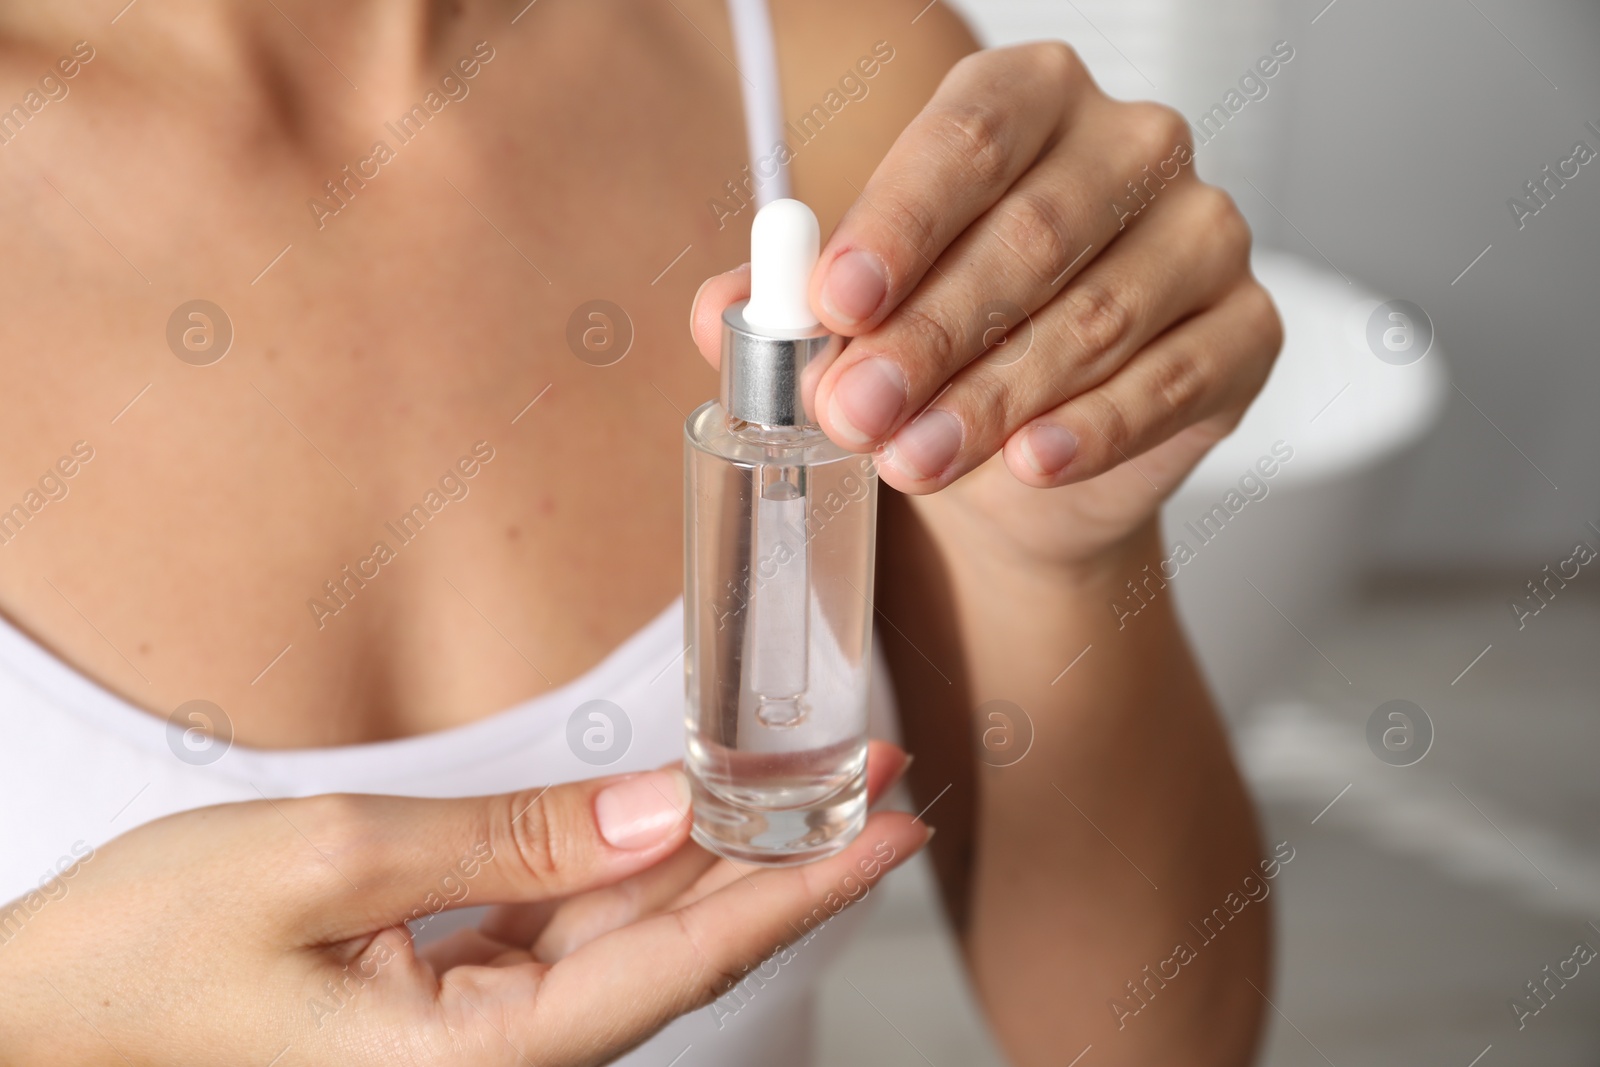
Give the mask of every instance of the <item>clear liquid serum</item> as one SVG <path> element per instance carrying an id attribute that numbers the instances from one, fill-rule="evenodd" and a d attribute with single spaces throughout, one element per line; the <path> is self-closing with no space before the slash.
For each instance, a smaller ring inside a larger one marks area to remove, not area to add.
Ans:
<path id="1" fill-rule="evenodd" d="M 808 411 L 816 380 L 843 345 L 809 311 L 806 288 L 819 251 L 816 216 L 797 200 L 778 200 L 761 209 L 752 227 L 751 299 L 728 308 L 723 318 L 720 397 L 699 407 L 685 423 L 685 572 L 687 766 L 693 789 L 694 837 L 708 849 L 731 860 L 776 865 L 807 862 L 839 851 L 860 831 L 866 816 L 865 774 L 877 483 L 874 461 L 831 444 Z"/>

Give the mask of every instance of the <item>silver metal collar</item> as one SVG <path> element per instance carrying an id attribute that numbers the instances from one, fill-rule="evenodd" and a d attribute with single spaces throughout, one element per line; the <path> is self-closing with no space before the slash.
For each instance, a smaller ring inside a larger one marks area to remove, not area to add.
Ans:
<path id="1" fill-rule="evenodd" d="M 723 404 L 730 418 L 768 427 L 817 427 L 815 413 L 807 413 L 802 390 L 808 386 L 814 391 L 816 376 L 843 347 L 843 339 L 820 325 L 804 331 L 758 332 L 744 320 L 745 300 L 732 305 L 724 312 L 721 351 L 721 389 Z"/>

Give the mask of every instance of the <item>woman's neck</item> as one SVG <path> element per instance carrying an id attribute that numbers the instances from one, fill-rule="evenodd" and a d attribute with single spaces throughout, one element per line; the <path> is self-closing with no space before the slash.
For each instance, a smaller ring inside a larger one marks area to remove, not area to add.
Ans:
<path id="1" fill-rule="evenodd" d="M 150 73 L 154 67 L 190 82 L 220 79 L 270 85 L 275 96 L 309 122 L 321 116 L 336 122 L 352 117 L 387 113 L 395 102 L 409 98 L 418 78 L 430 72 L 443 48 L 474 19 L 506 27 L 517 11 L 513 0 L 203 0 L 63 0 L 47 5 L 19 5 L 0 12 L 0 39 L 50 50 L 82 38 L 114 64 Z"/>

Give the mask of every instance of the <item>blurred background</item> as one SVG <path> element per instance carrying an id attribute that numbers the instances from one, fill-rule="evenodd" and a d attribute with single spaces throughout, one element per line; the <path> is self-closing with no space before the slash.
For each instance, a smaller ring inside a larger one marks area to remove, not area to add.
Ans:
<path id="1" fill-rule="evenodd" d="M 1600 362 L 1592 319 L 1600 276 L 1600 160 L 1559 184 L 1548 178 L 1583 142 L 1600 151 L 1600 4 L 1583 0 L 973 0 L 955 5 L 989 45 L 1053 36 L 1073 44 L 1111 94 L 1174 105 L 1197 130 L 1199 174 L 1228 188 L 1256 228 L 1258 274 L 1280 302 L 1289 337 L 1274 376 L 1239 430 L 1208 459 L 1167 507 L 1166 530 L 1196 550 L 1172 584 L 1263 812 L 1269 841 L 1291 841 L 1298 854 L 1278 882 L 1278 980 L 1262 1062 L 1269 1065 L 1432 1064 L 1481 1067 L 1600 1063 L 1600 976 L 1585 969 L 1521 1025 L 1510 1004 L 1583 941 L 1600 947 L 1600 568 L 1579 546 L 1600 551 Z M 888 884 L 863 936 L 834 967 L 822 999 L 826 1064 L 1001 1064 L 966 990 L 924 868 Z M 1275 444 L 1293 453 L 1256 497 L 1199 536 L 1197 524 Z"/>

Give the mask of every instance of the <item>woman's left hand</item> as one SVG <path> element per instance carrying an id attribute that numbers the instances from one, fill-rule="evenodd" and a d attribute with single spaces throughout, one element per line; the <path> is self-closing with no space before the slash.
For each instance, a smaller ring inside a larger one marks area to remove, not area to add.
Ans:
<path id="1" fill-rule="evenodd" d="M 759 872 L 760 868 L 727 860 L 690 840 L 667 859 L 645 871 L 612 884 L 551 901 L 496 906 L 478 928 L 459 931 L 423 950 L 422 957 L 441 973 L 454 966 L 523 959 L 553 965 L 598 938 L 648 918 L 688 907 L 737 882 Z M 882 740 L 871 740 L 868 747 L 867 788 L 869 804 L 876 804 L 900 781 L 911 761 L 903 750 Z M 866 896 L 866 883 L 855 879 L 838 887 L 827 915 Z M 877 841 L 873 854 L 886 865 L 898 858 L 893 847 Z"/>
<path id="2" fill-rule="evenodd" d="M 1250 229 L 1227 193 L 1197 180 L 1187 122 L 1164 105 L 1112 101 L 1095 86 L 1075 53 L 1063 43 L 1042 43 L 973 53 L 954 66 L 930 102 L 903 132 L 826 243 L 811 282 L 811 304 L 829 328 L 852 339 L 818 383 L 814 411 L 829 437 L 849 450 L 877 453 L 883 480 L 905 493 L 923 495 L 961 483 L 922 507 L 959 509 L 972 534 L 1031 563 L 1071 567 L 1091 560 L 1141 527 L 1211 445 L 1231 430 L 1261 386 L 1282 341 L 1282 328 L 1271 300 L 1249 271 Z M 712 278 L 698 296 L 691 324 L 701 352 L 716 362 L 721 311 L 749 294 L 747 271 Z"/>

